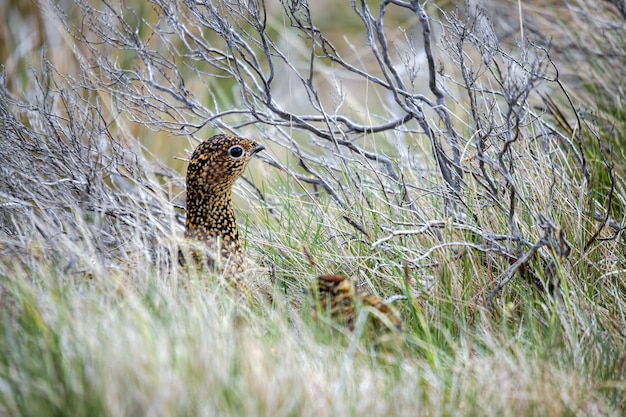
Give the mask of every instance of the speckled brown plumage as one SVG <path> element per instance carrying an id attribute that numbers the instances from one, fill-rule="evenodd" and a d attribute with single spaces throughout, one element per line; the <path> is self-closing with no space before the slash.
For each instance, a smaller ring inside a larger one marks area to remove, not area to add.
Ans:
<path id="1" fill-rule="evenodd" d="M 387 329 L 399 332 L 402 328 L 402 319 L 397 311 L 383 300 L 375 296 L 366 294 L 357 288 L 354 282 L 341 275 L 322 275 L 313 283 L 312 294 L 314 295 L 312 317 L 316 319 L 327 317 L 353 331 L 358 315 L 363 308 L 370 309 L 374 327 L 380 331 Z"/>
<path id="2" fill-rule="evenodd" d="M 207 245 L 211 258 L 208 263 L 212 268 L 216 267 L 214 260 L 221 256 L 223 266 L 223 273 L 239 282 L 241 278 L 243 259 L 238 229 L 231 199 L 232 186 L 245 170 L 251 157 L 265 148 L 254 141 L 236 136 L 220 134 L 212 137 L 197 146 L 189 162 L 186 179 L 187 188 L 185 238 L 201 242 Z"/>

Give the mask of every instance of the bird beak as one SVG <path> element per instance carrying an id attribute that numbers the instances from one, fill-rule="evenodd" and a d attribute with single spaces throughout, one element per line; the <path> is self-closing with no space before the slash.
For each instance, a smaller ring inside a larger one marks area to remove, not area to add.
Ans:
<path id="1" fill-rule="evenodd" d="M 260 152 L 266 149 L 265 148 L 263 145 L 258 145 L 250 152 L 250 156 L 253 156 L 259 152 Z"/>

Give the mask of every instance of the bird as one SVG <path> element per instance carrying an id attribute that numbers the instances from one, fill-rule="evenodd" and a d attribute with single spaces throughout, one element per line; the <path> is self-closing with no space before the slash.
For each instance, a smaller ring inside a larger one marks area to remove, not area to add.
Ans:
<path id="1" fill-rule="evenodd" d="M 359 315 L 366 310 L 368 314 L 367 320 L 371 321 L 377 333 L 384 333 L 385 331 L 400 332 L 403 324 L 400 316 L 396 309 L 380 298 L 366 293 L 359 289 L 354 282 L 341 274 L 319 275 L 313 282 L 309 291 L 312 296 L 312 318 L 317 321 L 326 318 L 347 328 L 354 332 Z"/>
<path id="2" fill-rule="evenodd" d="M 185 238 L 193 242 L 198 242 L 207 250 L 203 252 L 204 256 L 200 256 L 196 250 L 192 250 L 192 256 L 196 261 L 205 260 L 209 269 L 216 271 L 220 269 L 224 276 L 233 280 L 238 289 L 245 287 L 243 275 L 244 269 L 244 257 L 239 237 L 239 232 L 232 201 L 232 188 L 236 180 L 242 175 L 253 156 L 266 148 L 253 140 L 233 135 L 218 134 L 204 141 L 196 147 L 189 162 L 186 177 L 187 198 L 186 203 Z M 179 262 L 184 265 L 184 256 L 179 251 Z"/>

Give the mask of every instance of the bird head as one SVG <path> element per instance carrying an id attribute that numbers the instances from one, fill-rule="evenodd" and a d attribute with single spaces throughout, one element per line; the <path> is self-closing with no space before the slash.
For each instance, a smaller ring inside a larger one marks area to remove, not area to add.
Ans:
<path id="1" fill-rule="evenodd" d="M 189 162 L 187 174 L 187 190 L 196 190 L 200 192 L 207 192 L 214 193 L 229 192 L 236 179 L 244 172 L 252 156 L 266 148 L 252 140 L 236 136 L 219 134 L 212 137 L 197 146 Z"/>
<path id="2" fill-rule="evenodd" d="M 318 277 L 316 282 L 312 285 L 317 285 L 317 291 L 320 297 L 330 297 L 339 299 L 346 298 L 353 298 L 355 295 L 355 288 L 353 283 L 343 275 L 337 274 L 332 274 L 330 275 L 323 275 Z"/>

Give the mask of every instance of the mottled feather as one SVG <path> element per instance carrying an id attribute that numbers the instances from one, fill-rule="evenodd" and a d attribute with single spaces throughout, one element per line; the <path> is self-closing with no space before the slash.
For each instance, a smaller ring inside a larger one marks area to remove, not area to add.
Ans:
<path id="1" fill-rule="evenodd" d="M 402 330 L 402 320 L 398 312 L 390 305 L 378 297 L 367 294 L 357 288 L 355 283 L 342 275 L 321 275 L 314 282 L 310 292 L 313 296 L 313 306 L 312 317 L 317 320 L 324 317 L 328 318 L 335 322 L 353 331 L 359 314 L 363 309 L 368 309 L 375 328 L 379 331 L 387 330 L 398 331 Z"/>
<path id="2" fill-rule="evenodd" d="M 244 259 L 239 238 L 239 233 L 232 202 L 232 186 L 245 170 L 252 156 L 265 148 L 254 141 L 237 136 L 220 134 L 210 138 L 197 146 L 189 162 L 186 179 L 187 192 L 186 209 L 185 238 L 203 243 L 207 250 L 200 254 L 195 251 L 193 255 L 196 260 L 203 258 L 210 268 L 216 270 L 220 269 L 223 274 L 231 278 L 238 284 L 243 284 L 242 274 L 244 267 Z"/>

